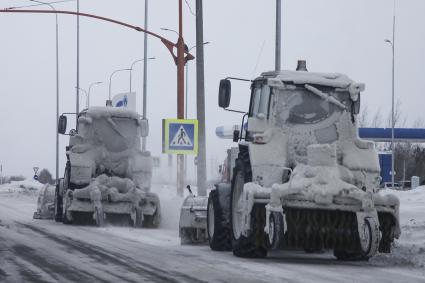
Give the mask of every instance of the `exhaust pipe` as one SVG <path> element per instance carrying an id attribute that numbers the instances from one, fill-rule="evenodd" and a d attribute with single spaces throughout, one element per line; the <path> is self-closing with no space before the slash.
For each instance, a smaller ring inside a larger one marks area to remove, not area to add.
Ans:
<path id="1" fill-rule="evenodd" d="M 298 60 L 297 62 L 297 66 L 296 71 L 303 71 L 307 72 L 308 71 L 306 65 L 306 60 Z"/>

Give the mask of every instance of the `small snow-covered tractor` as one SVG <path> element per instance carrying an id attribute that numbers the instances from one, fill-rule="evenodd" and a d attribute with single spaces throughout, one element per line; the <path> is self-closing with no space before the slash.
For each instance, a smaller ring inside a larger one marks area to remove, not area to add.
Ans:
<path id="1" fill-rule="evenodd" d="M 210 247 L 214 250 L 233 250 L 234 255 L 241 257 L 265 257 L 270 249 L 298 248 L 309 252 L 332 250 L 338 260 L 365 260 L 380 252 L 389 253 L 394 239 L 399 237 L 399 200 L 394 196 L 377 193 L 380 180 L 380 170 L 377 153 L 373 142 L 358 138 L 357 116 L 360 106 L 360 94 L 365 85 L 354 82 L 345 75 L 307 72 L 304 61 L 300 61 L 296 71 L 278 71 L 266 72 L 252 81 L 250 106 L 243 118 L 241 127 L 233 132 L 233 140 L 238 143 L 237 153 L 229 154 L 228 164 L 233 170 L 230 182 L 223 182 L 210 192 L 207 211 L 207 228 Z M 225 109 L 230 106 L 231 84 L 229 78 L 220 81 L 219 96 L 219 106 Z"/>
<path id="2" fill-rule="evenodd" d="M 77 130 L 71 130 L 69 144 L 66 149 L 67 162 L 63 179 L 60 179 L 56 187 L 55 200 L 55 219 L 64 223 L 88 224 L 93 223 L 101 227 L 107 222 L 115 224 L 128 224 L 137 227 L 157 227 L 161 221 L 159 197 L 150 191 L 152 172 L 152 162 L 150 152 L 146 151 L 141 151 L 140 138 L 148 136 L 148 125 L 147 120 L 141 119 L 139 114 L 125 108 L 103 107 L 91 107 L 78 114 Z M 66 131 L 67 117 L 63 115 L 59 118 L 58 131 L 63 135 Z"/>
<path id="3" fill-rule="evenodd" d="M 181 240 L 181 245 L 192 244 L 207 244 L 206 222 L 207 214 L 206 210 L 208 199 L 208 197 L 204 196 L 195 196 L 190 189 L 190 186 L 188 186 L 190 193 L 184 200 L 182 206 L 180 210 L 179 231 L 179 236 Z"/>
<path id="4" fill-rule="evenodd" d="M 37 201 L 37 209 L 35 213 L 34 211 L 33 218 L 34 219 L 52 219 L 54 218 L 55 186 L 49 184 L 45 184 L 40 191 L 39 194 Z"/>

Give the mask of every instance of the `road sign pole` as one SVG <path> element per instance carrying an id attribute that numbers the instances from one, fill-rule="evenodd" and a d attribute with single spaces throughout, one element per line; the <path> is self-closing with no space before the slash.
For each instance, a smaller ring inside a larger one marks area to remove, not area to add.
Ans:
<path id="1" fill-rule="evenodd" d="M 184 66 L 185 64 L 184 51 L 183 28 L 182 10 L 183 8 L 182 0 L 179 0 L 179 38 L 177 44 L 177 119 L 184 119 Z M 177 194 L 182 197 L 184 193 L 184 178 L 185 174 L 184 165 L 184 156 L 181 154 L 177 154 Z"/>
<path id="2" fill-rule="evenodd" d="M 199 147 L 197 171 L 197 185 L 198 195 L 202 196 L 206 196 L 207 183 L 206 162 L 206 149 L 205 126 L 205 102 L 204 71 L 204 52 L 203 29 L 203 15 L 202 0 L 196 0 L 196 50 L 197 54 L 196 63 L 197 69 L 196 73 L 197 77 L 197 92 L 196 96 L 197 100 L 197 117 L 199 125 Z"/>

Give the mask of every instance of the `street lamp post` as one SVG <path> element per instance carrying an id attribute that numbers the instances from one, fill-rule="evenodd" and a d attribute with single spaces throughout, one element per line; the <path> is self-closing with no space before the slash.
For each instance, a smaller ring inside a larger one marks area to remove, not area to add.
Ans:
<path id="1" fill-rule="evenodd" d="M 147 68 L 147 64 L 148 40 L 146 32 L 144 35 L 144 56 L 143 61 L 144 59 L 143 74 L 143 96 L 142 115 L 143 119 L 147 119 L 147 112 L 146 114 L 147 108 L 147 72 L 148 74 Z M 147 30 L 148 28 L 148 0 L 145 0 L 144 19 L 144 29 Z M 142 137 L 142 152 L 146 152 L 146 137 Z"/>
<path id="2" fill-rule="evenodd" d="M 90 96 L 91 88 L 96 85 L 102 84 L 102 82 L 98 81 L 100 82 L 95 82 L 91 83 L 88 89 L 87 100 L 87 109 L 90 105 Z"/>
<path id="3" fill-rule="evenodd" d="M 56 183 L 58 182 L 59 174 L 59 135 L 58 131 L 59 107 L 59 48 L 58 27 L 58 14 L 55 13 L 55 25 L 56 47 L 56 126 L 55 130 L 56 140 L 56 146 L 55 177 Z M 53 11 L 57 11 L 56 10 L 52 4 L 44 2 L 35 0 L 31 0 L 29 1 L 49 6 Z"/>
<path id="4" fill-rule="evenodd" d="M 178 0 L 178 16 L 179 20 L 178 27 L 178 32 L 170 29 L 164 28 L 160 29 L 175 32 L 178 36 L 177 42 L 175 46 L 177 50 L 177 56 L 173 54 L 174 59 L 177 66 L 177 119 L 184 119 L 185 115 L 184 92 L 185 84 L 185 74 L 184 67 L 187 61 L 193 59 L 187 49 L 185 52 L 185 45 L 183 37 L 183 4 L 182 0 Z M 177 154 L 177 192 L 179 196 L 183 196 L 184 178 L 185 173 L 184 162 L 184 155 L 180 154 Z M 185 53 L 189 54 L 185 58 Z"/>
<path id="5" fill-rule="evenodd" d="M 177 66 L 177 119 L 184 119 L 185 115 L 185 103 L 184 105 L 185 93 L 184 89 L 185 87 L 185 72 L 184 68 L 187 61 L 193 59 L 187 49 L 185 52 L 185 45 L 183 37 L 183 22 L 182 18 L 183 8 L 182 0 L 179 0 L 178 6 L 179 24 L 178 32 L 171 29 L 161 28 L 163 30 L 175 32 L 178 36 L 178 40 L 175 46 L 177 50 L 177 56 L 172 53 L 174 59 Z M 180 197 L 184 195 L 184 177 L 185 173 L 184 162 L 184 155 L 180 154 L 177 154 L 177 193 Z M 184 56 L 186 52 L 189 56 Z"/>
<path id="6" fill-rule="evenodd" d="M 281 0 L 276 0 L 276 33 L 275 52 L 275 70 L 278 71 L 281 69 Z"/>
<path id="7" fill-rule="evenodd" d="M 77 115 L 76 119 L 76 123 L 78 122 L 79 104 L 79 96 L 78 92 L 79 86 L 79 79 L 80 73 L 79 75 L 80 65 L 80 53 L 79 55 L 80 46 L 79 39 L 80 41 L 79 24 L 80 26 L 79 11 L 79 0 L 77 0 L 77 19 L 76 32 L 77 30 L 76 37 L 77 35 L 76 42 L 76 86 L 77 90 L 76 99 L 76 111 Z"/>
<path id="8" fill-rule="evenodd" d="M 89 99 L 88 93 L 85 89 L 78 87 L 75 88 L 79 91 L 80 91 L 86 95 L 86 108 L 88 108 L 89 103 L 88 101 L 88 97 Z"/>
<path id="9" fill-rule="evenodd" d="M 133 63 L 131 65 L 130 70 L 130 74 L 129 89 L 130 94 L 132 91 L 132 70 L 134 69 L 134 65 L 139 62 L 145 61 L 145 59 L 140 59 L 133 61 Z M 156 59 L 155 57 L 146 58 L 149 60 L 150 59 Z"/>
<path id="10" fill-rule="evenodd" d="M 177 34 L 178 37 L 179 35 L 180 34 L 176 31 L 172 29 L 162 27 L 159 29 L 166 31 L 168 31 L 173 32 Z"/>
<path id="11" fill-rule="evenodd" d="M 394 1 L 393 23 L 393 29 L 392 40 L 386 39 L 385 38 L 385 42 L 389 43 L 391 47 L 392 51 L 392 97 L 391 118 L 391 145 L 392 155 L 391 170 L 391 176 L 392 188 L 394 188 L 394 174 L 395 176 L 394 168 L 394 164 L 395 160 L 394 155 L 394 121 L 394 111 L 395 85 L 395 0 Z"/>
<path id="12" fill-rule="evenodd" d="M 121 69 L 115 70 L 115 71 L 111 73 L 109 80 L 109 98 L 108 103 L 109 103 L 113 102 L 111 100 L 111 83 L 113 75 L 118 72 L 125 71 L 129 71 L 132 69 L 126 68 L 125 69 Z"/>

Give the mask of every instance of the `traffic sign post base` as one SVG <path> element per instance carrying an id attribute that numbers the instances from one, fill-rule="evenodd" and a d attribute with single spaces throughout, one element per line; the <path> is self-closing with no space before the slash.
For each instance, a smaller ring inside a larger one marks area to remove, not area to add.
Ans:
<path id="1" fill-rule="evenodd" d="M 180 154 L 178 154 L 177 157 L 177 192 L 178 196 L 183 197 L 184 195 L 184 186 L 186 171 L 185 173 L 184 162 L 184 155 Z"/>

